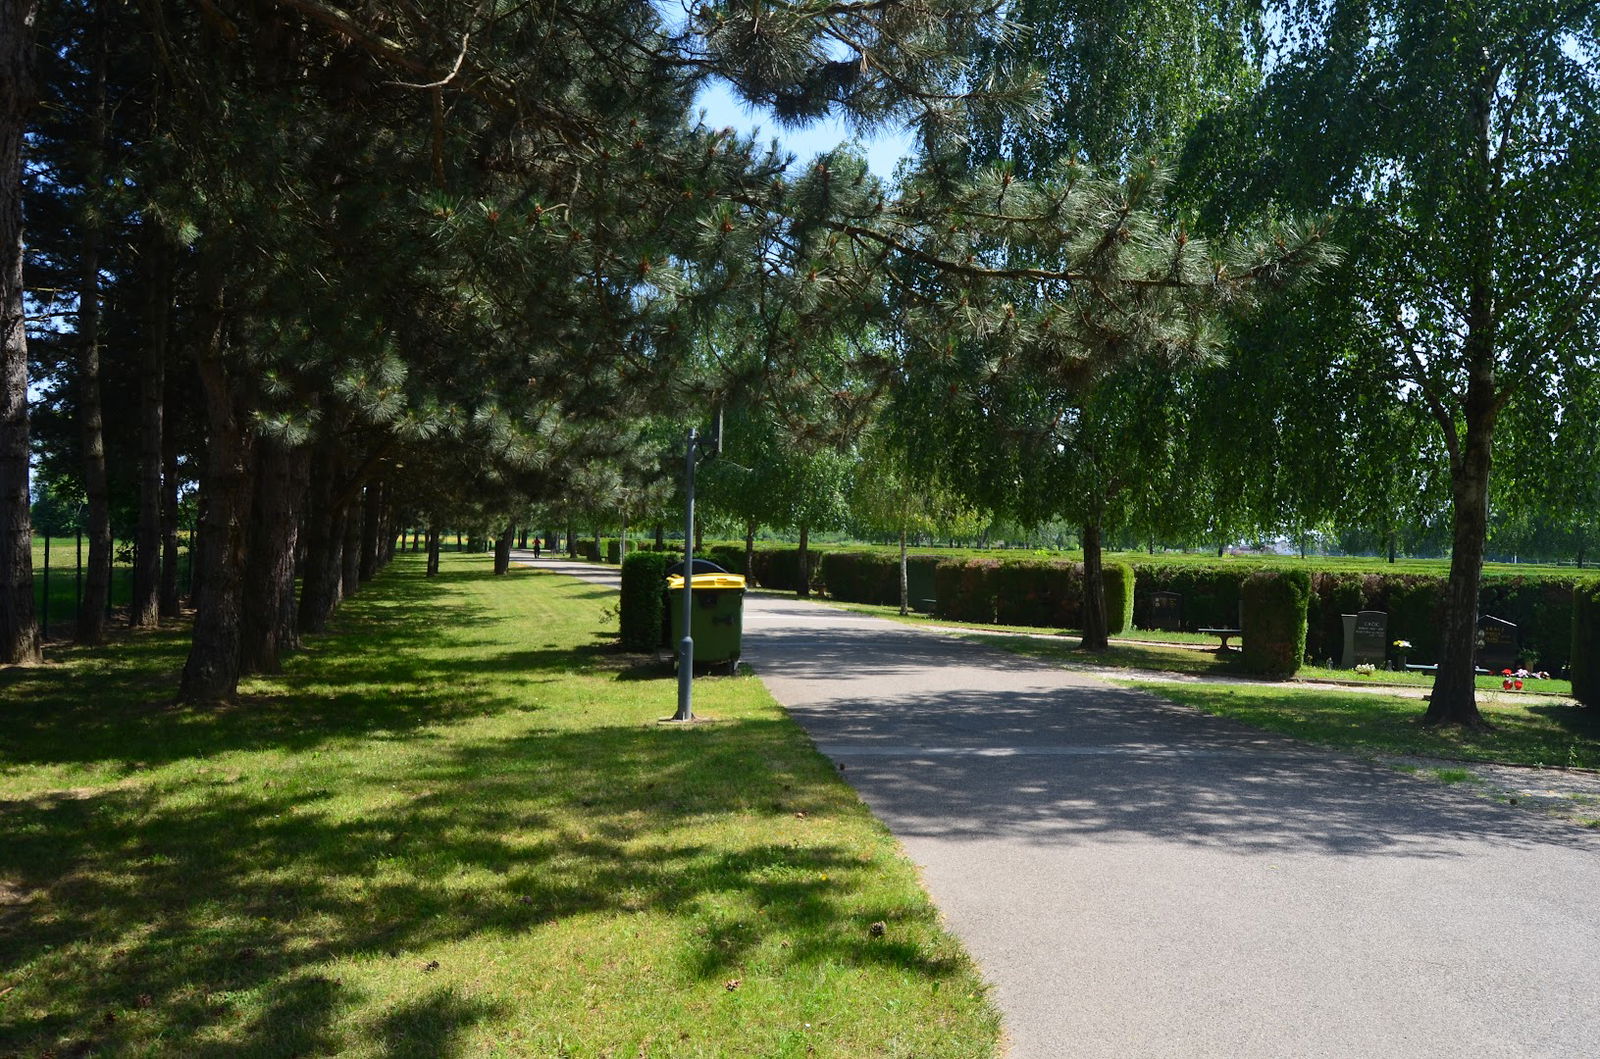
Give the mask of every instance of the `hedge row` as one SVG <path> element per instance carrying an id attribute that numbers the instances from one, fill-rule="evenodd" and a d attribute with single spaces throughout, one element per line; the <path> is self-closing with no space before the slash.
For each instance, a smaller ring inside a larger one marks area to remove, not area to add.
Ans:
<path id="1" fill-rule="evenodd" d="M 968 559 L 939 561 L 934 568 L 935 614 L 951 620 L 1056 628 L 1082 628 L 1083 564 L 1057 560 L 1020 560 Z M 1113 636 L 1128 631 L 1132 612 L 1134 571 L 1120 564 L 1107 564 L 1102 571 L 1109 631 Z"/>
<path id="2" fill-rule="evenodd" d="M 753 555 L 753 570 L 746 572 L 760 587 L 782 591 L 799 592 L 799 550 L 795 548 L 759 549 Z M 823 586 L 822 571 L 828 552 L 812 547 L 808 552 L 808 580 L 811 593 L 821 592 Z M 742 566 L 743 553 L 741 546 L 738 564 Z"/>
<path id="3" fill-rule="evenodd" d="M 1575 586 L 1573 607 L 1571 677 L 1574 697 L 1581 703 L 1591 708 L 1600 708 L 1600 580 L 1581 582 Z"/>
<path id="4" fill-rule="evenodd" d="M 1306 654 L 1315 660 L 1336 659 L 1342 654 L 1343 634 L 1341 615 L 1366 609 L 1387 612 L 1389 638 L 1411 641 L 1410 661 L 1427 663 L 1437 661 L 1446 578 L 1437 575 L 1333 572 L 1311 574 L 1307 613 Z M 1525 665 L 1556 671 L 1567 666 L 1571 649 L 1574 579 L 1568 576 L 1485 575 L 1480 592 L 1480 611 L 1517 624 Z M 1184 629 L 1232 625 L 1237 619 L 1243 581 L 1254 571 L 1219 565 L 1136 563 L 1137 585 L 1134 613 L 1137 627 L 1150 628 L 1150 596 L 1159 590 L 1181 594 Z"/>

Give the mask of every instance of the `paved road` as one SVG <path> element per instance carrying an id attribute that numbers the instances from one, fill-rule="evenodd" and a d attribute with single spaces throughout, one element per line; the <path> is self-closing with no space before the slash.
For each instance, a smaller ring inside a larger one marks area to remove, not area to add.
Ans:
<path id="1" fill-rule="evenodd" d="M 1600 836 L 1244 727 L 1079 675 L 891 623 L 791 600 L 750 597 L 745 615 L 745 658 L 903 843 L 939 908 L 995 987 L 1014 1059 L 1041 1057 L 1600 1057 Z"/>

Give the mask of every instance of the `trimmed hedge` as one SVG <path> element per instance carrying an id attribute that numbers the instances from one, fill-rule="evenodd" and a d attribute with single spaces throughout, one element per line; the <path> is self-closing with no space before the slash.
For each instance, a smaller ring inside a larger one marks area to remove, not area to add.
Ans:
<path id="1" fill-rule="evenodd" d="M 1132 630 L 1136 579 L 1134 568 L 1124 564 L 1105 564 L 1102 569 L 1102 579 L 1104 591 L 1108 634 L 1113 636 L 1122 635 Z"/>
<path id="2" fill-rule="evenodd" d="M 1037 560 L 1001 562 L 993 571 L 996 619 L 1000 624 L 1042 627 L 1076 627 L 1080 613 L 1083 588 L 1081 564 L 1063 561 Z"/>
<path id="3" fill-rule="evenodd" d="M 1580 703 L 1591 708 L 1600 707 L 1600 579 L 1575 584 L 1573 599 L 1570 656 L 1570 669 L 1574 696 Z"/>
<path id="4" fill-rule="evenodd" d="M 674 559 L 669 553 L 639 551 L 629 553 L 621 567 L 620 620 L 621 643 L 624 651 L 652 651 L 662 643 L 666 602 L 665 571 Z"/>
<path id="5" fill-rule="evenodd" d="M 799 592 L 799 550 L 795 548 L 761 549 L 754 553 L 754 577 L 761 587 L 775 590 Z M 823 589 L 822 570 L 828 552 L 817 548 L 809 548 L 808 553 L 808 580 L 812 593 Z"/>
<path id="6" fill-rule="evenodd" d="M 842 601 L 887 605 L 899 605 L 899 565 L 898 556 L 866 552 L 828 552 L 820 565 L 822 580 L 830 597 Z"/>
<path id="7" fill-rule="evenodd" d="M 994 571 L 1001 565 L 993 559 L 965 559 L 939 562 L 935 569 L 935 615 L 951 620 L 993 624 L 996 620 L 996 604 Z"/>
<path id="8" fill-rule="evenodd" d="M 1388 612 L 1388 638 L 1411 641 L 1410 661 L 1424 663 L 1437 662 L 1446 577 L 1413 573 L 1364 573 L 1344 571 L 1310 574 L 1306 652 L 1313 660 L 1336 659 L 1342 654 L 1343 630 L 1340 615 L 1366 609 Z M 1480 611 L 1518 624 L 1524 665 L 1560 672 L 1568 663 L 1571 643 L 1573 579 L 1565 576 L 1485 575 L 1480 591 Z M 1150 628 L 1149 596 L 1156 591 L 1174 591 L 1182 594 L 1184 627 L 1231 626 L 1238 612 L 1240 585 L 1251 572 L 1231 565 L 1136 563 L 1137 585 L 1134 614 L 1138 627 Z"/>
<path id="9" fill-rule="evenodd" d="M 1264 676 L 1287 677 L 1298 671 L 1304 657 L 1307 632 L 1307 614 L 1311 591 L 1311 577 L 1304 571 L 1270 571 L 1262 570 L 1248 576 L 1241 585 L 1241 618 L 1243 666 L 1246 671 Z"/>
<path id="10" fill-rule="evenodd" d="M 743 575 L 747 573 L 744 568 L 744 545 L 713 544 L 707 546 L 704 557 L 722 567 L 730 573 Z"/>

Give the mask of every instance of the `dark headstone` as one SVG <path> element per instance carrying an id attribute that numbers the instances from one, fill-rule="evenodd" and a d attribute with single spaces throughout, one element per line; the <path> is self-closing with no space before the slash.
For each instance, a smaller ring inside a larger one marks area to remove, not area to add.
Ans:
<path id="1" fill-rule="evenodd" d="M 1518 642 L 1518 627 L 1513 623 L 1491 616 L 1486 615 L 1480 618 L 1477 641 L 1476 664 L 1493 673 L 1516 668 L 1519 651 Z"/>
<path id="2" fill-rule="evenodd" d="M 1150 620 L 1152 629 L 1164 631 L 1182 631 L 1182 615 L 1181 611 L 1182 599 L 1181 594 L 1175 592 L 1160 591 L 1152 593 L 1150 600 Z"/>
<path id="3" fill-rule="evenodd" d="M 1353 655 L 1355 664 L 1373 664 L 1381 666 L 1386 662 L 1388 655 L 1387 612 L 1365 610 L 1357 613 L 1353 635 Z"/>

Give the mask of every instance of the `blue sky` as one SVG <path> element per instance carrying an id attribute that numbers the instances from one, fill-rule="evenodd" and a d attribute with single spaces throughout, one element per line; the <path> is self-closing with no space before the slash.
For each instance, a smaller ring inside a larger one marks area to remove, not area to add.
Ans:
<path id="1" fill-rule="evenodd" d="M 784 129 L 768 115 L 735 99 L 724 83 L 713 80 L 701 93 L 696 102 L 705 113 L 704 123 L 711 128 L 732 127 L 742 133 L 758 133 L 763 142 L 775 139 L 802 163 L 849 140 L 856 139 L 865 151 L 872 172 L 885 179 L 892 177 L 897 163 L 912 150 L 913 133 L 905 129 L 885 129 L 870 137 L 855 137 L 841 120 L 833 119 L 816 122 L 801 129 Z"/>

